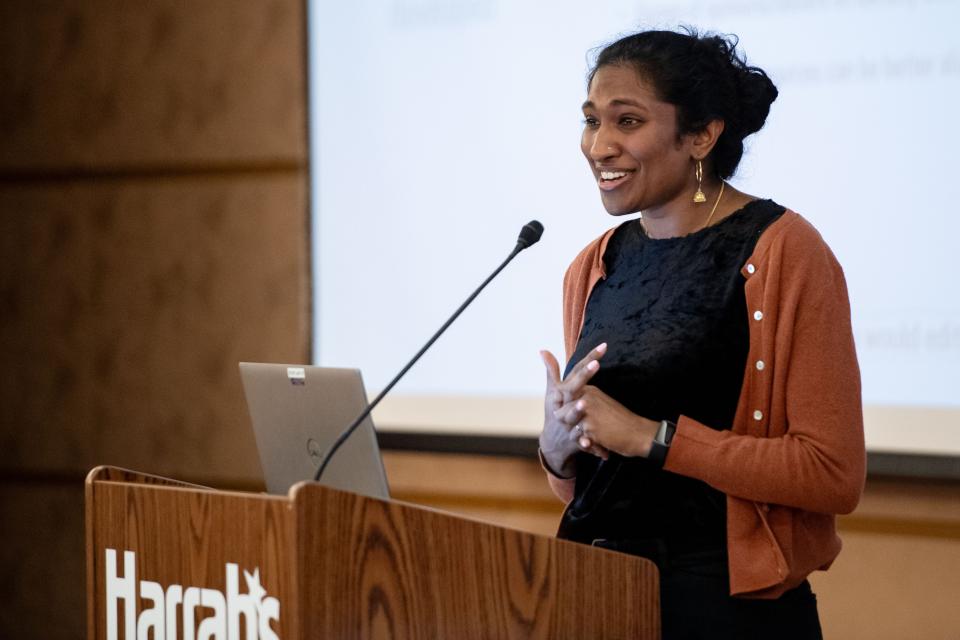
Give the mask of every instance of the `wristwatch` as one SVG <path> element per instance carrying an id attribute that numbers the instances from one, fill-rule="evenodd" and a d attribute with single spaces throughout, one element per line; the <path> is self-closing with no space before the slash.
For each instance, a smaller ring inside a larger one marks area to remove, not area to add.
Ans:
<path id="1" fill-rule="evenodd" d="M 658 467 L 662 467 L 664 463 L 677 427 L 676 423 L 666 420 L 662 420 L 659 428 L 651 444 L 648 460 Z"/>

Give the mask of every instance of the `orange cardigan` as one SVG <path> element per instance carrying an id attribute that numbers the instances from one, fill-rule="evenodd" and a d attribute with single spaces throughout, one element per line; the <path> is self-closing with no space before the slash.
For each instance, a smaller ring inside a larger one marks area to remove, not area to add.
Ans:
<path id="1" fill-rule="evenodd" d="M 852 334 L 847 288 L 840 265 L 817 231 L 801 216 L 788 210 L 761 235 L 753 253 L 741 270 L 744 279 L 749 329 L 749 353 L 742 389 L 731 430 L 716 430 L 681 415 L 664 469 L 704 481 L 727 495 L 727 528 L 731 594 L 756 598 L 775 598 L 799 584 L 814 570 L 828 568 L 841 549 L 834 514 L 851 512 L 857 505 L 866 478 L 859 371 Z M 613 228 L 585 248 L 571 264 L 564 278 L 564 330 L 567 359 L 573 352 L 582 327 L 586 304 L 594 284 L 606 275 L 603 255 Z M 568 503 L 572 497 L 574 482 L 547 475 L 555 493 Z"/>

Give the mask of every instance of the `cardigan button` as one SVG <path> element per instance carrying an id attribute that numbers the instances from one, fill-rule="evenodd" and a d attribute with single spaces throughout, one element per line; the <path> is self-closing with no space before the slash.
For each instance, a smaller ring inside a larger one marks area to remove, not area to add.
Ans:
<path id="1" fill-rule="evenodd" d="M 760 360 L 759 359 L 756 363 L 756 368 L 759 372 L 760 371 L 764 370 L 765 366 L 765 365 L 764 361 Z"/>
<path id="2" fill-rule="evenodd" d="M 750 263 L 746 265 L 746 269 L 749 274 L 751 274 L 755 273 L 756 268 L 755 267 L 752 263 Z"/>
<path id="3" fill-rule="evenodd" d="M 762 320 L 763 316 L 763 315 L 762 311 L 758 310 L 754 312 L 753 317 L 756 321 L 758 321 Z"/>
<path id="4" fill-rule="evenodd" d="M 759 421 L 763 419 L 763 413 L 759 410 L 755 410 L 753 414 L 753 416 L 754 420 Z"/>

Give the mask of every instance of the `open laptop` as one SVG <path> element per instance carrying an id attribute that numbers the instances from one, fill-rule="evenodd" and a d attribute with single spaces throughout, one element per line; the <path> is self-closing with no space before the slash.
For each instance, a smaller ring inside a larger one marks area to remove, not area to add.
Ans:
<path id="1" fill-rule="evenodd" d="M 360 370 L 294 365 L 240 362 L 239 367 L 267 489 L 271 494 L 285 494 L 294 483 L 312 479 L 324 456 L 337 438 L 368 405 Z M 321 484 L 374 497 L 389 498 L 389 491 L 372 419 L 368 417 L 339 449 L 324 472 Z"/>

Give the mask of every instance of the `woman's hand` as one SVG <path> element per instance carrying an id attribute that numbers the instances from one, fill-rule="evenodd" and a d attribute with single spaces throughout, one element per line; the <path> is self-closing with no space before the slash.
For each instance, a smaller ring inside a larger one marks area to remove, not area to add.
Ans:
<path id="1" fill-rule="evenodd" d="M 575 420 L 574 424 L 579 424 L 583 433 L 578 442 L 579 447 L 586 450 L 599 448 L 606 451 L 612 451 L 626 457 L 647 457 L 660 423 L 638 416 L 594 386 L 587 385 L 582 388 L 580 397 L 567 403 L 556 412 L 557 419 L 565 423 Z"/>
<path id="2" fill-rule="evenodd" d="M 541 351 L 540 354 L 546 368 L 547 379 L 544 408 L 544 426 L 539 439 L 540 448 L 547 463 L 551 470 L 564 477 L 575 476 L 574 455 L 579 449 L 578 442 L 579 430 L 575 428 L 578 423 L 576 411 L 567 410 L 560 416 L 559 412 L 563 407 L 572 405 L 580 398 L 586 385 L 599 368 L 599 359 L 606 353 L 607 345 L 603 343 L 595 348 L 576 364 L 566 379 L 561 380 L 559 363 L 550 351 Z M 584 447 L 592 453 L 606 457 L 606 452 L 599 448 Z"/>

